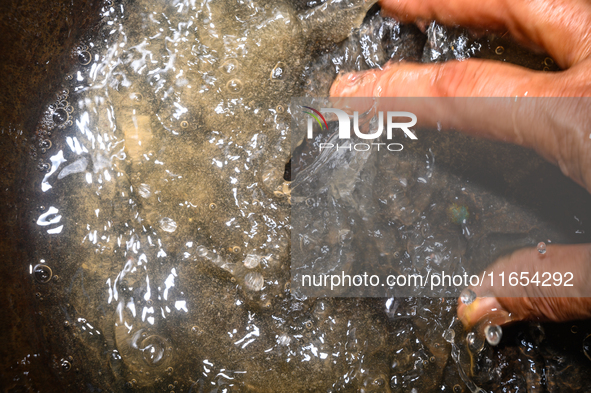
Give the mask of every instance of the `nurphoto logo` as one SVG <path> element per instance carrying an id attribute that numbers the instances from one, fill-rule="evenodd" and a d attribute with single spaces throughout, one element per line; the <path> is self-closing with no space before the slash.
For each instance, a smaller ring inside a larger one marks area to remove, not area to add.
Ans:
<path id="1" fill-rule="evenodd" d="M 319 125 L 321 130 L 328 131 L 328 123 L 322 113 L 331 113 L 337 116 L 338 122 L 338 139 L 346 141 L 342 144 L 334 143 L 319 143 L 319 150 L 330 149 L 334 148 L 339 149 L 345 149 L 351 151 L 368 151 L 373 147 L 379 150 L 381 146 L 385 146 L 389 151 L 401 151 L 404 146 L 400 143 L 379 143 L 375 142 L 367 143 L 351 143 L 345 140 L 351 139 L 351 118 L 344 110 L 333 108 L 321 108 L 320 111 L 308 106 L 303 106 L 305 113 L 309 115 L 307 123 L 307 138 L 312 140 L 314 120 Z M 413 140 L 417 139 L 416 135 L 409 128 L 417 124 L 417 116 L 411 112 L 399 111 L 390 111 L 386 112 L 386 124 L 384 124 L 384 112 L 378 111 L 377 129 L 366 132 L 361 132 L 359 124 L 359 114 L 356 110 L 353 114 L 353 131 L 356 137 L 363 140 L 374 140 L 381 137 L 385 126 L 386 130 L 386 139 L 389 141 L 393 139 L 394 130 L 401 130 L 405 136 Z M 411 119 L 408 121 L 399 121 L 402 119 Z"/>

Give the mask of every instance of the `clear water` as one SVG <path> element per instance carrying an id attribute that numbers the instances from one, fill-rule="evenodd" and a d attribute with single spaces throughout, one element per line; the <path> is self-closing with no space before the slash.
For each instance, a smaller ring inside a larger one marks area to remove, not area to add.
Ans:
<path id="1" fill-rule="evenodd" d="M 54 359 L 48 366 L 60 378 L 63 390 L 200 392 L 389 391 L 477 391 L 479 386 L 492 391 L 517 387 L 523 390 L 577 388 L 588 365 L 580 361 L 588 331 L 583 323 L 576 333 L 567 332 L 568 342 L 578 342 L 578 351 L 546 344 L 551 336 L 539 325 L 526 325 L 504 333 L 499 348 L 484 344 L 475 350 L 466 343 L 466 334 L 454 317 L 456 299 L 391 298 L 387 299 L 298 299 L 289 293 L 290 222 L 289 181 L 285 179 L 285 167 L 290 158 L 290 97 L 301 95 L 325 95 L 338 71 L 377 67 L 389 59 L 426 60 L 473 55 L 479 46 L 463 33 L 433 26 L 426 37 L 416 29 L 379 16 L 370 2 L 356 1 L 301 5 L 280 1 L 203 1 L 140 1 L 108 4 L 103 10 L 104 25 L 99 33 L 74 49 L 80 65 L 64 76 L 64 85 L 46 111 L 30 147 L 32 175 L 26 179 L 29 269 L 36 303 L 36 319 L 44 337 L 42 349 Z M 405 218 L 405 239 L 412 243 L 413 227 L 430 201 L 407 195 L 415 213 Z M 410 160 L 409 168 L 392 168 L 392 176 L 405 176 L 413 183 L 424 165 Z M 558 214 L 575 240 L 583 240 L 571 227 L 584 230 L 569 211 Z M 498 247 L 511 243 L 512 236 L 496 229 Z M 517 173 L 526 176 L 542 166 L 539 160 Z M 508 204 L 520 204 L 520 194 L 506 197 Z M 458 41 L 464 45 L 451 52 L 444 49 Z M 580 190 L 571 197 L 576 201 L 584 199 Z M 366 21 L 343 43 L 352 28 Z M 432 54 L 425 58 L 425 41 Z M 540 201 L 541 211 L 551 202 Z M 410 252 L 424 251 L 408 245 Z"/>

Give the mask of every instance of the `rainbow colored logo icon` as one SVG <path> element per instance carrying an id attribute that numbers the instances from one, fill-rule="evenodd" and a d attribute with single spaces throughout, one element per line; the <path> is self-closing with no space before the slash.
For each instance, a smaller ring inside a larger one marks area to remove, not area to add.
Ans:
<path id="1" fill-rule="evenodd" d="M 328 130 L 328 127 L 327 122 L 323 115 L 317 110 L 311 107 L 304 106 L 302 107 L 311 110 L 313 113 L 306 111 L 303 112 L 310 115 L 317 121 L 317 122 L 321 128 L 322 129 L 324 122 L 325 129 Z M 322 119 L 322 122 L 319 120 Z"/>

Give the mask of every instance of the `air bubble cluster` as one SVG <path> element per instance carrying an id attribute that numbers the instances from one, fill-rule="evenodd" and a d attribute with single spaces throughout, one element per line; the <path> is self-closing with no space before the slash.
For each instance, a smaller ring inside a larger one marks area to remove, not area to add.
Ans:
<path id="1" fill-rule="evenodd" d="M 76 49 L 76 53 L 79 64 L 85 66 L 89 65 L 92 61 L 92 56 L 90 52 L 89 53 L 89 49 L 86 45 L 82 45 L 77 48 Z"/>
<path id="2" fill-rule="evenodd" d="M 34 159 L 38 157 L 38 152 L 43 154 L 48 152 L 52 148 L 53 144 L 51 138 L 55 129 L 61 130 L 73 125 L 72 116 L 74 112 L 74 108 L 69 102 L 69 90 L 66 88 L 57 93 L 55 101 L 46 108 L 35 132 L 32 138 L 33 143 L 29 147 L 29 156 Z M 51 164 L 40 161 L 37 169 L 43 172 L 50 172 Z"/>

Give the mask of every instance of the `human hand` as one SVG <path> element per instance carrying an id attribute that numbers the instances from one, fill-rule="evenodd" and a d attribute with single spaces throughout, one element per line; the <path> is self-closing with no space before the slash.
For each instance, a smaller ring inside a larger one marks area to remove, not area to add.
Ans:
<path id="1" fill-rule="evenodd" d="M 518 40 L 547 52 L 564 71 L 556 73 L 534 71 L 505 63 L 475 59 L 435 64 L 389 63 L 383 69 L 340 75 L 331 87 L 331 96 L 350 97 L 591 97 L 591 3 L 585 0 L 490 0 L 483 2 L 464 0 L 435 1 L 381 0 L 383 12 L 402 21 L 419 23 L 435 19 L 442 23 L 509 31 Z M 480 297 L 469 306 L 459 302 L 458 315 L 468 328 L 486 315 L 501 324 L 516 320 L 533 319 L 561 321 L 591 317 L 591 287 L 587 282 L 591 277 L 591 245 L 551 245 L 542 257 L 535 249 L 523 249 L 497 261 L 493 266 L 493 272 L 556 272 L 571 271 L 574 275 L 573 287 L 504 287 L 472 288 Z M 534 149 L 545 158 L 559 166 L 564 173 L 591 192 L 591 116 L 589 109 L 590 99 L 559 101 L 542 108 L 531 108 L 527 101 L 516 109 L 502 108 L 492 112 L 480 107 L 478 111 L 450 112 L 446 117 L 446 125 L 466 133 L 514 143 Z M 487 112 L 496 114 L 495 119 L 486 119 Z"/>

